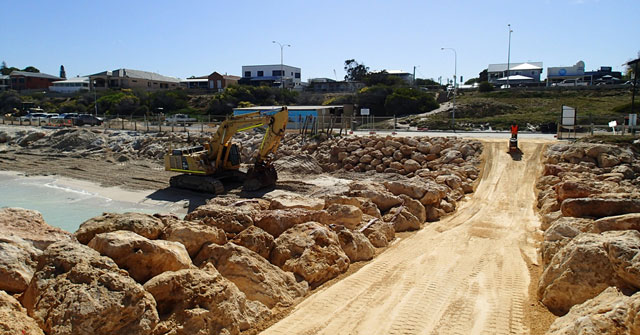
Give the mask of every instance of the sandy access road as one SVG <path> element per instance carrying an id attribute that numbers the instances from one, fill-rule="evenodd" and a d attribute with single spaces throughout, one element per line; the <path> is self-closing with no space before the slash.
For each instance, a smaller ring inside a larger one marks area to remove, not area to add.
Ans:
<path id="1" fill-rule="evenodd" d="M 546 140 L 522 140 L 521 147 L 524 153 L 520 160 L 506 153 L 506 141 L 485 140 L 483 175 L 475 193 L 455 214 L 425 228 L 395 245 L 355 273 L 332 286 L 319 290 L 296 307 L 291 314 L 266 330 L 261 334 L 526 334 L 530 332 L 525 321 L 530 277 L 526 261 L 536 261 L 535 242 L 532 237 L 540 222 L 534 210 L 534 184 L 541 168 L 541 156 Z"/>

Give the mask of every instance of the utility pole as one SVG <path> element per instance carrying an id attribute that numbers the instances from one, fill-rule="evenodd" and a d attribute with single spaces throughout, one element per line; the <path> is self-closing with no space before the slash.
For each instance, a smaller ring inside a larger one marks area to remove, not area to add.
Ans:
<path id="1" fill-rule="evenodd" d="M 416 70 L 416 66 L 413 66 L 413 86 L 417 86 L 416 83 L 416 79 L 415 74 Z"/>
<path id="2" fill-rule="evenodd" d="M 283 44 L 278 42 L 274 40 L 274 41 L 271 42 L 277 44 L 280 46 L 281 52 L 281 65 L 280 74 L 281 88 L 285 89 L 284 88 L 284 83 L 283 78 L 284 74 L 283 69 L 283 49 L 285 46 L 290 47 L 292 46 L 288 44 Z"/>
<path id="3" fill-rule="evenodd" d="M 509 82 L 510 70 L 510 48 L 511 38 L 511 34 L 513 31 L 511 28 L 510 24 L 508 24 L 509 36 L 508 51 L 508 55 L 507 72 L 506 70 L 507 76 L 507 88 L 510 88 Z"/>
<path id="4" fill-rule="evenodd" d="M 457 84 L 457 53 L 455 49 L 453 48 L 441 48 L 441 50 L 452 50 L 454 53 L 454 79 L 453 100 L 452 121 L 452 128 L 455 133 L 455 114 L 456 106 Z"/>

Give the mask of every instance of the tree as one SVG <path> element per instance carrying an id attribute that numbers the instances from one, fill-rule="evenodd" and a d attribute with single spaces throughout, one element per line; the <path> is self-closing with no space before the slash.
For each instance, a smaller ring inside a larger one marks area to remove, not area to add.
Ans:
<path id="1" fill-rule="evenodd" d="M 20 69 L 13 67 L 8 67 L 5 61 L 3 61 L 1 66 L 0 67 L 0 73 L 3 75 L 8 75 L 12 72 L 14 71 L 18 71 Z"/>
<path id="2" fill-rule="evenodd" d="M 66 73 L 63 65 L 61 65 L 60 68 L 60 73 L 59 77 L 65 79 L 66 79 Z"/>
<path id="3" fill-rule="evenodd" d="M 401 87 L 394 89 L 393 93 L 386 97 L 384 106 L 387 115 L 404 115 L 425 113 L 438 108 L 438 103 L 436 102 L 431 94 L 424 92 L 420 90 L 406 87 Z"/>
<path id="4" fill-rule="evenodd" d="M 464 82 L 465 85 L 472 85 L 479 82 L 479 78 L 471 78 Z"/>
<path id="5" fill-rule="evenodd" d="M 482 92 L 488 92 L 493 91 L 494 87 L 488 81 L 484 81 L 479 84 L 479 91 Z"/>
<path id="6" fill-rule="evenodd" d="M 421 86 L 440 86 L 440 84 L 434 80 L 432 79 L 416 78 L 416 85 Z"/>
<path id="7" fill-rule="evenodd" d="M 389 73 L 385 70 L 375 72 L 370 72 L 365 75 L 361 80 L 368 86 L 383 85 L 390 86 L 406 86 L 408 83 L 398 77 L 387 74 Z"/>
<path id="8" fill-rule="evenodd" d="M 40 72 L 39 69 L 36 68 L 32 66 L 29 66 L 25 68 L 21 71 L 27 72 L 38 73 Z"/>
<path id="9" fill-rule="evenodd" d="M 359 63 L 353 59 L 345 60 L 344 70 L 348 74 L 344 77 L 346 81 L 362 81 L 369 71 L 369 68 L 364 65 Z"/>
<path id="10" fill-rule="evenodd" d="M 483 71 L 479 73 L 478 82 L 482 83 L 483 82 L 488 82 L 488 71 L 489 70 L 485 69 Z"/>

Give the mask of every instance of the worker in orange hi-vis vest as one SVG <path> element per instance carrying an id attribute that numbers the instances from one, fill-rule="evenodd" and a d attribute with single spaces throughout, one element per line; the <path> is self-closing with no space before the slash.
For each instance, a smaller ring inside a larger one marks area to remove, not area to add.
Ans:
<path id="1" fill-rule="evenodd" d="M 518 130 L 518 126 L 514 120 L 511 125 L 511 132 L 512 138 L 517 138 Z"/>

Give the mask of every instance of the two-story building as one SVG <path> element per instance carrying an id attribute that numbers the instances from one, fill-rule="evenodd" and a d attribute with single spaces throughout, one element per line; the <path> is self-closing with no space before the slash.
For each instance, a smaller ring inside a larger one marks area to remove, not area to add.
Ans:
<path id="1" fill-rule="evenodd" d="M 147 90 L 174 89 L 178 88 L 181 81 L 177 78 L 165 76 L 156 73 L 138 70 L 126 69 L 123 68 L 112 71 L 106 71 L 90 75 L 89 80 L 90 88 L 103 89 L 119 89 L 117 88 L 133 89 L 137 88 Z"/>
<path id="2" fill-rule="evenodd" d="M 298 89 L 302 87 L 301 76 L 301 69 L 297 67 L 286 65 L 276 64 L 278 65 L 254 65 L 242 66 L 242 77 L 239 81 L 240 84 L 255 85 L 260 85 L 281 86 L 292 89 Z"/>
<path id="3" fill-rule="evenodd" d="M 54 81 L 58 81 L 62 79 L 62 78 L 47 74 L 43 73 L 38 73 L 22 71 L 12 71 L 9 76 L 10 78 L 10 85 L 12 89 L 20 91 L 21 90 L 33 90 L 48 89 Z"/>
<path id="4" fill-rule="evenodd" d="M 344 92 L 355 92 L 365 87 L 365 83 L 354 81 L 338 81 L 328 78 L 312 78 L 308 80 L 308 85 L 305 89 L 306 91 L 317 92 L 337 93 Z"/>
<path id="5" fill-rule="evenodd" d="M 489 64 L 487 70 L 489 83 L 496 85 L 506 84 L 508 80 L 510 85 L 529 84 L 536 84 L 540 83 L 540 79 L 543 69 L 543 62 L 525 62 L 523 63 L 509 63 L 509 68 L 507 71 L 507 63 L 497 64 Z"/>

